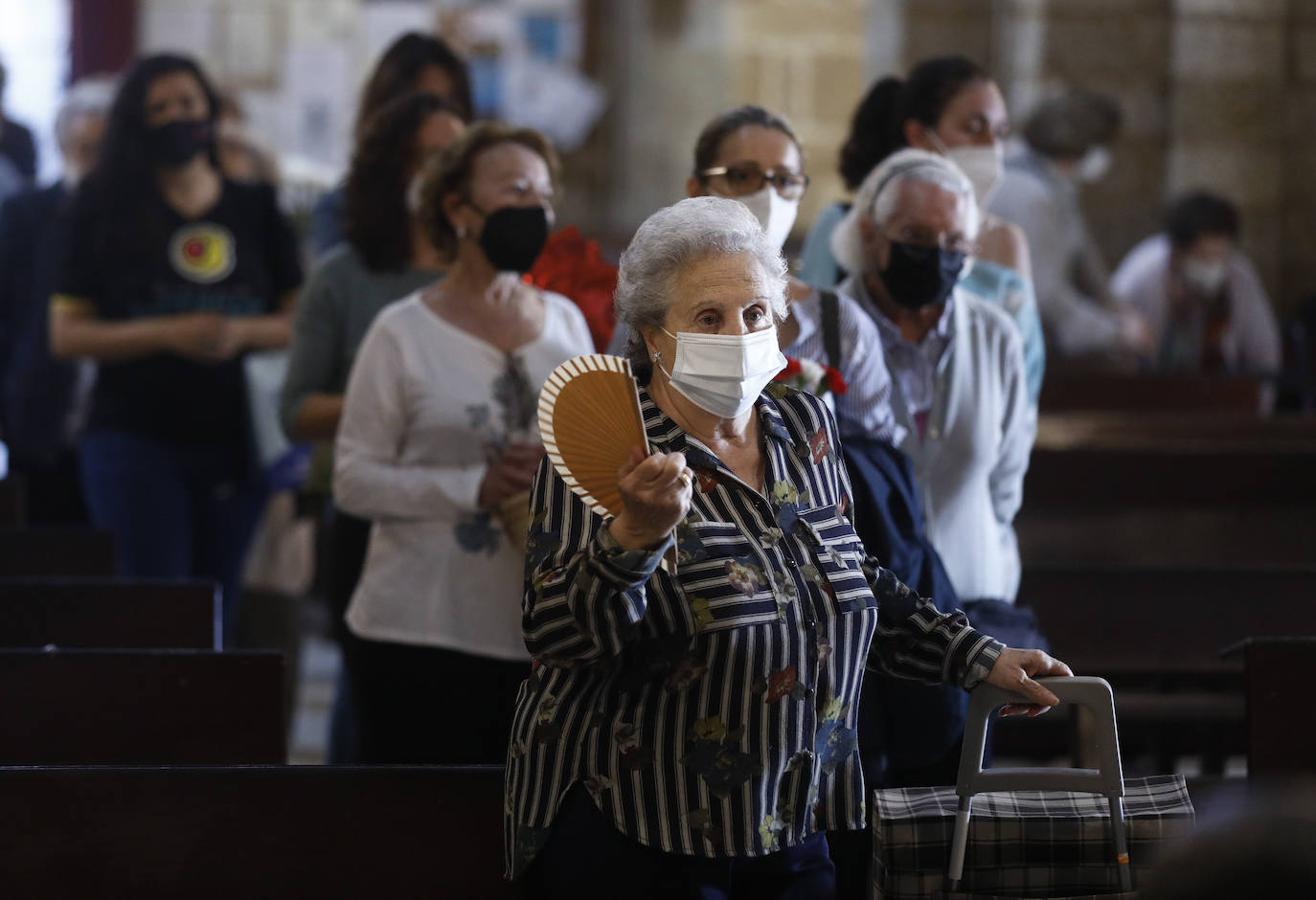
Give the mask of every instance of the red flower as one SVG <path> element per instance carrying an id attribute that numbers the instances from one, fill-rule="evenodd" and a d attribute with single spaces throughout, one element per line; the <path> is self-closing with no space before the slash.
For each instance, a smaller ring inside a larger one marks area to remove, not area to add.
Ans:
<path id="1" fill-rule="evenodd" d="M 786 357 L 786 366 L 774 377 L 773 381 L 786 381 L 800 373 L 801 369 L 800 361 L 796 358 L 792 357 Z"/>
<path id="2" fill-rule="evenodd" d="M 817 363 L 809 377 L 816 377 L 812 374 L 822 369 L 822 377 L 818 384 L 796 384 L 820 396 L 829 391 L 837 395 L 845 394 L 849 388 L 839 370 L 821 363 Z M 774 377 L 774 381 L 790 383 L 794 381 L 802 381 L 803 367 L 800 360 L 794 357 L 786 357 L 787 361 L 786 366 Z"/>
<path id="3" fill-rule="evenodd" d="M 835 395 L 843 395 L 848 391 L 848 386 L 840 372 L 836 369 L 830 366 L 825 366 L 825 380 L 828 387 Z"/>
<path id="4" fill-rule="evenodd" d="M 560 293 L 575 302 L 584 315 L 597 349 L 605 350 L 615 327 L 613 296 L 617 282 L 618 269 L 603 259 L 597 241 L 586 239 L 575 226 L 569 226 L 550 236 L 543 250 L 525 280 L 541 289 Z"/>

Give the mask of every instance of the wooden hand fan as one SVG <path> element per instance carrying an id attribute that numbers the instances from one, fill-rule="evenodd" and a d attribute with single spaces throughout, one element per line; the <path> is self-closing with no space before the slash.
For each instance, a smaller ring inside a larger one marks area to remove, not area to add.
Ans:
<path id="1" fill-rule="evenodd" d="M 538 410 L 539 430 L 549 457 L 566 484 L 599 514 L 616 516 L 623 510 L 618 485 L 618 471 L 638 446 L 648 455 L 649 450 L 636 385 L 629 362 L 621 357 L 590 353 L 565 361 L 549 376 L 540 395 Z"/>

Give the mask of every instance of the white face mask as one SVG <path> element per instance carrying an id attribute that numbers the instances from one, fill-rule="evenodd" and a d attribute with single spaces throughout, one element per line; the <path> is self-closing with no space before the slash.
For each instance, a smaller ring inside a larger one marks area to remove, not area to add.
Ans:
<path id="1" fill-rule="evenodd" d="M 1224 285 L 1228 277 L 1228 263 L 1224 260 L 1204 260 L 1191 257 L 1186 257 L 1181 264 L 1181 275 L 1186 285 L 1195 292 L 1213 298 Z"/>
<path id="2" fill-rule="evenodd" d="M 789 235 L 797 216 L 799 201 L 783 199 L 771 184 L 766 184 L 762 189 L 752 194 L 734 198 L 751 210 L 759 221 L 773 247 L 780 251 Z"/>
<path id="3" fill-rule="evenodd" d="M 744 335 L 705 334 L 682 332 L 675 335 L 662 330 L 676 340 L 676 359 L 670 371 L 663 369 L 674 389 L 701 408 L 721 418 L 733 420 L 749 410 L 764 388 L 787 363 L 780 351 L 776 327 Z"/>
<path id="4" fill-rule="evenodd" d="M 1108 172 L 1112 163 L 1112 158 L 1109 150 L 1103 146 L 1096 146 L 1089 149 L 1079 161 L 1075 173 L 1076 178 L 1081 182 L 1090 184 L 1100 181 Z"/>
<path id="5" fill-rule="evenodd" d="M 958 166 L 964 173 L 972 184 L 976 201 L 980 209 L 984 209 L 992 194 L 1002 179 L 1004 172 L 1004 156 L 1003 145 L 998 141 L 989 146 L 961 146 L 945 151 L 944 155 Z"/>

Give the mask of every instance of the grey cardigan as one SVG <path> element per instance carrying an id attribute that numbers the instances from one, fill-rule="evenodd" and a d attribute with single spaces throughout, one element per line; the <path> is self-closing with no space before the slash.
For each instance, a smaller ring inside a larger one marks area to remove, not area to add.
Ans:
<path id="1" fill-rule="evenodd" d="M 952 335 L 937 365 L 934 398 L 928 421 L 926 438 L 921 438 L 900 390 L 900 378 L 892 376 L 892 406 L 896 420 L 907 432 L 898 447 L 911 458 L 924 503 L 928 535 L 942 558 L 957 593 L 964 599 L 993 599 L 1014 602 L 1022 569 L 1012 522 L 1022 502 L 1023 484 L 1036 429 L 1036 419 L 1028 397 L 1021 337 L 1007 313 L 958 288 L 951 303 Z M 861 283 L 852 277 L 838 288 L 856 299 L 870 315 L 880 316 Z"/>
<path id="2" fill-rule="evenodd" d="M 379 312 L 386 306 L 437 280 L 442 274 L 430 270 L 370 271 L 352 247 L 345 243 L 327 253 L 313 271 L 299 299 L 295 315 L 288 370 L 280 401 L 280 421 L 291 438 L 292 426 L 302 403 L 309 395 L 317 393 L 344 393 L 354 359 L 368 329 Z"/>

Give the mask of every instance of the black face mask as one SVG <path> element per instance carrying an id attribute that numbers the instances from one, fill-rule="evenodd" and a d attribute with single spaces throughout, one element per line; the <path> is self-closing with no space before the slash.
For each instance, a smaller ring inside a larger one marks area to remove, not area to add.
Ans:
<path id="1" fill-rule="evenodd" d="M 878 274 L 892 299 L 898 304 L 909 309 L 944 303 L 957 283 L 966 259 L 965 253 L 949 251 L 936 247 L 929 247 L 891 241 L 888 266 Z"/>
<path id="2" fill-rule="evenodd" d="M 156 164 L 172 167 L 184 165 L 211 147 L 213 135 L 212 125 L 207 119 L 193 120 L 176 120 L 152 127 L 147 132 L 147 146 L 152 159 Z"/>
<path id="3" fill-rule="evenodd" d="M 489 261 L 497 270 L 521 274 L 530 270 L 540 254 L 547 240 L 549 232 L 547 212 L 542 205 L 525 207 L 503 207 L 486 214 L 485 221 L 479 240 L 479 245 Z"/>

